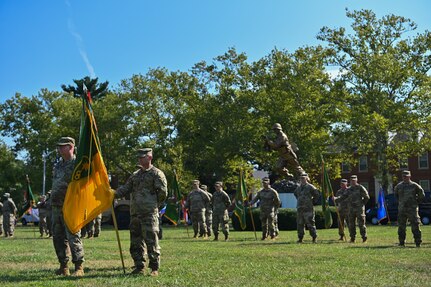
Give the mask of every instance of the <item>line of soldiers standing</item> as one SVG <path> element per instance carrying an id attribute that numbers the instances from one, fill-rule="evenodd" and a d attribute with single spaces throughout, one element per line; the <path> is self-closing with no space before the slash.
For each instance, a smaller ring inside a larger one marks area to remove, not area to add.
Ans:
<path id="1" fill-rule="evenodd" d="M 219 227 L 223 231 L 225 241 L 227 241 L 229 237 L 229 221 L 228 208 L 231 204 L 231 201 L 228 195 L 223 189 L 223 184 L 220 180 L 214 184 L 215 190 L 213 194 L 209 193 L 206 185 L 200 185 L 199 180 L 194 180 L 192 184 L 192 190 L 188 195 L 185 204 L 185 206 L 189 211 L 191 217 L 194 233 L 193 238 L 201 237 L 207 239 L 211 234 L 211 227 L 214 235 L 214 241 L 217 241 L 219 237 Z"/>

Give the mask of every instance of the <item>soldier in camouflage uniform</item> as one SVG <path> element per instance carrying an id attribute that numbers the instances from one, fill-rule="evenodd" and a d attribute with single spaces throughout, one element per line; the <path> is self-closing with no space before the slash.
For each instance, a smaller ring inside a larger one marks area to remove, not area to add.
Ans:
<path id="1" fill-rule="evenodd" d="M 315 215 L 314 206 L 319 198 L 320 194 L 316 187 L 308 182 L 308 174 L 302 173 L 300 177 L 300 185 L 295 189 L 294 194 L 297 200 L 297 227 L 298 239 L 297 243 L 302 243 L 305 232 L 304 231 L 304 226 L 307 226 L 313 243 L 316 243 L 317 234 L 315 222 Z"/>
<path id="2" fill-rule="evenodd" d="M 420 222 L 420 218 L 418 214 L 418 204 L 423 200 L 425 196 L 424 191 L 420 185 L 410 180 L 411 175 L 410 171 L 403 171 L 402 173 L 403 181 L 398 184 L 394 189 L 394 193 L 398 201 L 398 228 L 399 246 L 405 246 L 406 232 L 406 226 L 407 218 L 411 224 L 411 228 L 415 241 L 416 247 L 420 247 L 422 241 L 421 238 Z"/>
<path id="3" fill-rule="evenodd" d="M 42 237 L 46 234 L 47 235 L 49 234 L 47 224 L 48 211 L 46 207 L 46 197 L 47 196 L 43 195 L 40 197 L 40 201 L 37 203 L 37 207 L 39 211 L 39 225 L 40 237 Z"/>
<path id="4" fill-rule="evenodd" d="M 271 188 L 269 178 L 266 177 L 262 179 L 263 189 L 258 192 L 256 196 L 249 204 L 251 206 L 260 200 L 260 217 L 262 228 L 262 240 L 264 240 L 269 236 L 273 239 L 275 238 L 274 223 L 275 209 L 280 206 L 281 201 L 277 192 L 275 189 Z"/>
<path id="5" fill-rule="evenodd" d="M 0 200 L 0 237 L 3 233 L 3 212 L 2 207 L 3 209 L 3 204 Z"/>
<path id="6" fill-rule="evenodd" d="M 139 162 L 141 168 L 133 173 L 124 185 L 118 188 L 115 193 L 115 198 L 121 198 L 130 194 L 130 214 L 131 218 L 130 225 L 130 252 L 135 264 L 132 274 L 144 274 L 145 250 L 148 255 L 149 265 L 148 265 L 151 270 L 150 276 L 158 276 L 160 264 L 160 248 L 158 235 L 159 231 L 159 208 L 163 203 L 167 196 L 167 181 L 163 172 L 154 166 L 152 164 L 153 153 L 151 147 L 137 150 Z"/>
<path id="7" fill-rule="evenodd" d="M 278 151 L 279 155 L 278 161 L 276 165 L 276 170 L 279 175 L 284 175 L 288 177 L 292 177 L 292 174 L 290 174 L 288 168 L 291 168 L 295 174 L 295 176 L 298 176 L 305 171 L 303 169 L 299 164 L 297 156 L 292 148 L 286 135 L 282 130 L 280 123 L 275 123 L 272 128 L 277 136 L 275 141 L 267 140 L 266 142 L 269 146 L 271 148 Z"/>
<path id="8" fill-rule="evenodd" d="M 211 202 L 212 204 L 211 198 L 212 200 L 212 195 L 208 190 L 207 186 L 205 185 L 201 185 L 200 187 L 202 190 L 206 192 L 210 199 L 209 203 L 208 204 L 205 208 L 205 220 L 207 232 L 207 236 L 209 237 L 211 236 L 211 232 L 213 221 L 213 212 Z"/>
<path id="9" fill-rule="evenodd" d="M 7 237 L 13 237 L 17 210 L 16 206 L 9 193 L 5 193 L 3 196 L 3 209 L 2 207 L 3 215 L 3 224 L 4 236 Z"/>
<path id="10" fill-rule="evenodd" d="M 337 205 L 338 213 L 339 217 L 338 219 L 339 233 L 340 237 L 339 240 L 344 240 L 345 238 L 345 227 L 349 228 L 347 223 L 348 222 L 349 204 L 347 199 L 345 196 L 342 200 L 341 198 L 343 195 L 347 195 L 348 189 L 348 183 L 347 179 L 341 179 L 340 186 L 340 188 L 336 193 L 334 198 Z"/>
<path id="11" fill-rule="evenodd" d="M 365 187 L 358 183 L 356 174 L 350 177 L 350 186 L 347 190 L 346 194 L 342 195 L 335 200 L 345 200 L 347 197 L 349 209 L 348 219 L 348 223 L 350 238 L 350 242 L 353 243 L 355 242 L 356 234 L 356 220 L 358 225 L 362 239 L 364 243 L 367 241 L 367 232 L 365 222 L 366 215 L 365 214 L 365 205 L 370 198 L 368 192 Z"/>
<path id="12" fill-rule="evenodd" d="M 227 193 L 222 189 L 223 183 L 219 181 L 215 183 L 215 187 L 216 191 L 214 193 L 212 197 L 213 219 L 213 223 L 214 241 L 218 241 L 219 227 L 221 225 L 223 233 L 225 237 L 225 241 L 229 240 L 228 239 L 229 233 L 229 217 L 227 209 L 231 205 L 231 201 Z"/>
<path id="13" fill-rule="evenodd" d="M 101 229 L 102 213 L 98 215 L 94 220 L 94 237 L 99 237 L 100 233 L 101 233 Z"/>
<path id="14" fill-rule="evenodd" d="M 60 268 L 56 272 L 57 275 L 62 275 L 66 276 L 70 275 L 68 265 L 70 252 L 72 256 L 72 261 L 75 266 L 75 272 L 71 275 L 79 277 L 84 275 L 84 270 L 83 266 L 84 258 L 84 249 L 81 239 L 80 232 L 72 234 L 65 224 L 62 210 L 67 190 L 68 184 L 70 183 L 75 164 L 75 157 L 74 153 L 75 141 L 72 137 L 62 137 L 57 144 L 57 150 L 61 157 L 60 161 L 55 165 L 53 173 L 53 179 L 51 193 L 52 222 L 53 238 L 53 243 L 58 260 L 60 264 Z"/>
<path id="15" fill-rule="evenodd" d="M 47 216 L 46 218 L 47 226 L 49 237 L 52 237 L 53 234 L 52 229 L 52 213 L 51 196 L 51 190 L 47 192 L 47 198 L 46 196 L 45 206 L 47 210 Z"/>
<path id="16" fill-rule="evenodd" d="M 194 235 L 193 238 L 196 238 L 199 231 L 199 237 L 207 238 L 206 232 L 207 232 L 206 228 L 205 217 L 205 208 L 210 203 L 210 199 L 206 192 L 199 188 L 199 180 L 194 180 L 192 184 L 192 191 L 188 195 L 185 203 L 185 207 L 190 211 L 189 214 L 190 214 L 194 231 Z"/>

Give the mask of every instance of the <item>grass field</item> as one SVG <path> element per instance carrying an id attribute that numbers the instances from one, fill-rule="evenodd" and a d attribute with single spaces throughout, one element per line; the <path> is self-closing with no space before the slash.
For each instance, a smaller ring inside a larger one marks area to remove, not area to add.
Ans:
<path id="1" fill-rule="evenodd" d="M 304 244 L 296 244 L 296 231 L 282 231 L 277 240 L 256 241 L 253 232 L 239 232 L 231 231 L 231 240 L 227 242 L 196 239 L 189 238 L 185 228 L 164 227 L 164 237 L 161 243 L 162 251 L 160 277 L 124 275 L 114 230 L 105 227 L 100 237 L 95 239 L 84 239 L 85 257 L 85 277 L 79 279 L 54 275 L 54 270 L 58 267 L 51 238 L 38 238 L 38 231 L 32 227 L 17 227 L 14 239 L 0 238 L 0 287 L 9 286 L 145 286 L 343 286 L 431 286 L 431 226 L 422 226 L 423 246 L 416 249 L 409 229 L 406 247 L 397 247 L 397 226 L 369 226 L 369 242 L 352 244 L 338 241 L 337 229 L 318 230 L 318 244 L 312 244 L 310 238 L 306 235 Z M 131 271 L 133 263 L 128 252 L 129 242 L 129 232 L 123 229 L 120 233 L 127 274 Z M 261 234 L 257 232 L 258 240 Z"/>

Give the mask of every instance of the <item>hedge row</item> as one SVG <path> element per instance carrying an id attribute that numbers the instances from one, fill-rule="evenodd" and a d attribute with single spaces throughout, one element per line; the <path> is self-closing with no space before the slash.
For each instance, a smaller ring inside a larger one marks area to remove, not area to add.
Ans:
<path id="1" fill-rule="evenodd" d="M 278 222 L 279 230 L 297 230 L 296 217 L 296 209 L 284 208 L 280 208 L 278 211 Z M 317 229 L 324 229 L 324 218 L 321 206 L 315 206 L 315 217 L 316 225 Z M 260 213 L 260 208 L 253 208 L 252 213 L 256 230 L 261 230 Z M 246 227 L 245 231 L 253 231 L 252 223 L 249 210 L 247 208 L 246 217 Z M 242 231 L 239 221 L 236 215 L 232 214 L 232 225 L 235 231 Z M 337 216 L 336 211 L 334 207 L 330 207 L 332 218 L 333 223 L 331 228 L 338 227 Z"/>

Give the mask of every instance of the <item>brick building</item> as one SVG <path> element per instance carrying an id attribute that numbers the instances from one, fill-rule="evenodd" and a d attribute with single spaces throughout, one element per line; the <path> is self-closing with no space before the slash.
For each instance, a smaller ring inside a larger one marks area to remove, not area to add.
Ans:
<path id="1" fill-rule="evenodd" d="M 359 157 L 355 166 L 351 166 L 343 163 L 341 165 L 341 177 L 344 178 L 349 179 L 352 174 L 356 174 L 358 177 L 358 182 L 367 188 L 371 198 L 366 207 L 367 208 L 373 207 L 376 203 L 380 186 L 378 181 L 375 176 L 376 167 L 370 160 L 369 156 L 364 155 Z M 388 193 L 393 193 L 393 188 L 397 183 L 401 181 L 401 170 L 410 170 L 412 174 L 411 179 L 421 185 L 425 191 L 430 191 L 431 171 L 431 152 L 427 152 L 421 155 L 409 157 L 408 159 L 400 162 L 400 170 L 395 173 L 397 180 L 393 182 L 390 182 Z M 332 182 L 333 190 L 336 191 L 339 187 L 339 180 L 337 180 Z"/>

